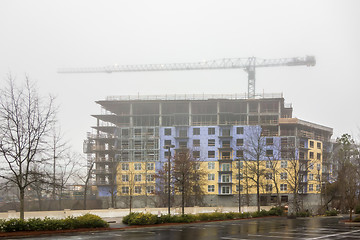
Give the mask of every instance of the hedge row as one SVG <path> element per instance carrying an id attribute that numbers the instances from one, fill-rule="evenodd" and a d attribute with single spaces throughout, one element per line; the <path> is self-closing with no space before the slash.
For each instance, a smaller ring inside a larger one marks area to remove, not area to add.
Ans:
<path id="1" fill-rule="evenodd" d="M 84 228 L 96 228 L 107 227 L 110 225 L 105 221 L 98 216 L 91 214 L 87 214 L 77 217 L 68 217 L 64 219 L 57 219 L 47 218 L 43 219 L 37 218 L 33 218 L 25 220 L 18 219 L 0 220 L 0 232 L 30 231 L 53 230 L 62 230 Z"/>
<path id="2" fill-rule="evenodd" d="M 220 220 L 242 219 L 247 218 L 253 218 L 267 216 L 281 216 L 283 213 L 283 208 L 273 208 L 268 211 L 262 210 L 259 212 L 247 213 L 249 212 L 243 213 L 232 212 L 224 213 L 217 212 L 209 213 L 190 214 L 178 215 L 162 215 L 159 217 L 156 215 L 149 213 L 143 213 L 137 212 L 131 213 L 123 218 L 123 223 L 130 225 L 147 225 L 151 224 L 172 223 L 187 223 L 199 221 Z"/>

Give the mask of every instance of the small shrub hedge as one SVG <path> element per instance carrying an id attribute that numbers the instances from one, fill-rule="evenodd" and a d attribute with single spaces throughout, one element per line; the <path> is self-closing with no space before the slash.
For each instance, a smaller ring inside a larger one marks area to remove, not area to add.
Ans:
<path id="1" fill-rule="evenodd" d="M 123 223 L 129 225 L 147 225 L 151 224 L 172 223 L 187 223 L 199 221 L 222 220 L 240 219 L 249 218 L 261 217 L 268 216 L 280 216 L 284 213 L 282 208 L 273 208 L 268 211 L 262 210 L 259 212 L 250 213 L 246 212 L 245 213 L 231 212 L 223 213 L 219 212 L 207 213 L 192 214 L 176 215 L 163 215 L 159 216 L 152 214 L 148 213 L 134 212 L 129 214 L 122 219 Z"/>
<path id="2" fill-rule="evenodd" d="M 338 213 L 334 208 L 333 210 L 327 211 L 325 213 L 326 216 L 337 216 L 338 214 Z"/>
<path id="3" fill-rule="evenodd" d="M 296 212 L 296 217 L 310 217 L 311 216 L 311 212 L 307 211 L 301 211 L 297 213 Z"/>
<path id="4" fill-rule="evenodd" d="M 64 219 L 58 219 L 46 218 L 42 219 L 38 218 L 33 218 L 25 220 L 18 219 L 0 220 L 0 232 L 30 231 L 47 231 L 64 230 L 82 228 L 94 228 L 107 227 L 110 225 L 105 221 L 98 216 L 91 214 L 87 214 L 77 217 L 68 217 Z"/>

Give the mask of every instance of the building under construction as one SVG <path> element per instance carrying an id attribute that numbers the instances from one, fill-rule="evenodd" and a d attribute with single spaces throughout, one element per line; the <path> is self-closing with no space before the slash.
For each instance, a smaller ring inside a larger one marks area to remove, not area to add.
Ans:
<path id="1" fill-rule="evenodd" d="M 267 94 L 251 99 L 240 95 L 200 95 L 132 96 L 109 97 L 105 100 L 97 101 L 102 110 L 101 114 L 92 116 L 96 119 L 96 124 L 84 143 L 84 152 L 88 154 L 89 165 L 93 164 L 93 185 L 97 185 L 98 195 L 103 197 L 115 194 L 118 199 L 118 207 L 126 207 L 120 197 L 133 196 L 135 207 L 154 205 L 156 201 L 157 183 L 156 175 L 168 159 L 168 151 L 163 147 L 173 145 L 171 156 L 179 149 L 190 149 L 195 157 L 200 160 L 202 168 L 206 169 L 208 175 L 206 183 L 203 187 L 207 193 L 205 197 L 204 206 L 237 206 L 240 195 L 244 204 L 256 205 L 254 198 L 256 190 L 250 176 L 245 174 L 244 162 L 260 159 L 264 174 L 261 178 L 261 205 L 273 203 L 281 198 L 282 202 L 288 202 L 294 189 L 291 181 L 290 160 L 299 161 L 299 169 L 293 169 L 299 180 L 296 190 L 302 197 L 311 201 L 320 193 L 322 184 L 331 176 L 331 167 L 325 164 L 325 157 L 332 134 L 332 128 L 291 117 L 293 109 L 290 104 L 286 104 L 282 94 Z M 260 128 L 263 154 L 254 160 L 249 152 L 251 135 Z M 279 162 L 275 176 L 269 177 L 272 162 Z"/>

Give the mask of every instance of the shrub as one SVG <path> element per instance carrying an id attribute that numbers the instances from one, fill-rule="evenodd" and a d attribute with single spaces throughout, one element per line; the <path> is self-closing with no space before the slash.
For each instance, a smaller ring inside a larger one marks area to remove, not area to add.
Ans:
<path id="1" fill-rule="evenodd" d="M 360 205 L 357 205 L 355 208 L 355 214 L 360 214 Z"/>
<path id="2" fill-rule="evenodd" d="M 46 218 L 42 219 L 38 218 L 33 218 L 26 220 L 16 219 L 4 220 L 0 220 L 0 231 L 3 232 L 26 231 L 60 230 L 82 228 L 88 228 L 109 227 L 108 223 L 103 220 L 99 217 L 95 215 L 90 214 L 86 214 L 79 217 L 68 217 L 64 219 L 56 219 Z"/>
<path id="3" fill-rule="evenodd" d="M 297 215 L 295 216 L 300 217 L 310 217 L 311 215 L 312 214 L 308 211 L 301 211 L 295 214 Z"/>
<path id="4" fill-rule="evenodd" d="M 359 215 L 355 217 L 352 221 L 355 222 L 360 222 L 360 215 Z"/>
<path id="5" fill-rule="evenodd" d="M 337 216 L 338 212 L 334 209 L 333 210 L 327 211 L 325 213 L 326 216 Z"/>
<path id="6" fill-rule="evenodd" d="M 156 224 L 157 222 L 157 216 L 149 213 L 136 213 L 129 217 L 130 218 L 126 221 L 129 222 L 126 224 L 131 225 L 143 225 Z"/>
<path id="7" fill-rule="evenodd" d="M 272 208 L 268 211 L 268 212 L 270 216 L 282 216 L 284 213 L 284 207 L 274 207 Z"/>
<path id="8" fill-rule="evenodd" d="M 91 214 L 86 214 L 76 218 L 77 222 L 76 224 L 78 228 L 91 228 L 108 227 L 109 225 L 109 224 L 101 218 L 99 216 Z"/>

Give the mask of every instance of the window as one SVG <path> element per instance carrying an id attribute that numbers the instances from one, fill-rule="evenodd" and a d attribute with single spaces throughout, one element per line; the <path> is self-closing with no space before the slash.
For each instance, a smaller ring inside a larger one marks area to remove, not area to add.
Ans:
<path id="1" fill-rule="evenodd" d="M 271 192 L 272 190 L 272 184 L 266 184 L 266 190 L 267 192 Z"/>
<path id="2" fill-rule="evenodd" d="M 164 135 L 169 136 L 170 136 L 172 131 L 171 130 L 173 129 L 169 128 L 165 128 L 164 131 Z"/>
<path id="3" fill-rule="evenodd" d="M 194 139 L 193 142 L 193 146 L 196 147 L 200 146 L 200 139 Z"/>
<path id="4" fill-rule="evenodd" d="M 146 175 L 146 180 L 149 182 L 154 181 L 154 177 L 155 178 L 153 174 L 150 174 Z"/>
<path id="5" fill-rule="evenodd" d="M 236 134 L 244 134 L 244 128 L 242 127 L 237 127 L 236 130 Z"/>
<path id="6" fill-rule="evenodd" d="M 136 182 L 140 182 L 141 180 L 141 174 L 135 174 L 134 177 L 134 181 Z"/>
<path id="7" fill-rule="evenodd" d="M 215 158 L 215 151 L 208 151 L 208 158 Z"/>
<path id="8" fill-rule="evenodd" d="M 215 135 L 215 128 L 208 128 L 208 135 Z"/>
<path id="9" fill-rule="evenodd" d="M 321 153 L 317 153 L 317 160 L 321 160 Z"/>
<path id="10" fill-rule="evenodd" d="M 221 176 L 221 180 L 223 180 L 220 182 L 225 183 L 229 183 L 230 181 L 230 175 L 228 174 L 224 174 Z"/>
<path id="11" fill-rule="evenodd" d="M 266 156 L 269 157 L 273 156 L 273 150 L 266 150 Z"/>
<path id="12" fill-rule="evenodd" d="M 221 170 L 224 171 L 230 171 L 230 164 L 228 163 L 224 163 L 222 164 L 221 165 Z"/>
<path id="13" fill-rule="evenodd" d="M 244 139 L 236 139 L 236 146 L 243 146 L 244 142 Z"/>
<path id="14" fill-rule="evenodd" d="M 164 155 L 165 158 L 168 158 L 169 156 L 169 151 L 167 150 L 165 150 Z"/>
<path id="15" fill-rule="evenodd" d="M 314 168 L 314 163 L 310 163 L 309 168 L 311 170 L 315 169 Z"/>
<path id="16" fill-rule="evenodd" d="M 266 145 L 273 145 L 273 138 L 266 138 Z"/>
<path id="17" fill-rule="evenodd" d="M 122 175 L 122 181 L 124 182 L 128 182 L 129 180 L 129 175 Z"/>
<path id="18" fill-rule="evenodd" d="M 287 179 L 287 173 L 286 172 L 282 172 L 281 174 L 280 172 L 280 179 L 285 180 Z"/>
<path id="19" fill-rule="evenodd" d="M 243 186 L 241 184 L 240 186 L 240 192 L 244 191 L 243 190 Z M 239 185 L 236 185 L 236 191 L 239 192 Z"/>
<path id="20" fill-rule="evenodd" d="M 309 184 L 309 191 L 313 191 L 313 184 Z"/>
<path id="21" fill-rule="evenodd" d="M 314 148 L 314 141 L 310 141 L 310 148 Z"/>
<path id="22" fill-rule="evenodd" d="M 200 128 L 193 128 L 193 135 L 200 135 Z"/>
<path id="23" fill-rule="evenodd" d="M 266 168 L 272 168 L 272 162 L 270 161 L 266 161 Z"/>
<path id="24" fill-rule="evenodd" d="M 243 150 L 237 150 L 236 153 L 236 157 L 240 158 L 244 157 L 244 153 Z"/>
<path id="25" fill-rule="evenodd" d="M 222 132 L 222 136 L 226 137 L 230 136 L 230 129 L 223 129 Z"/>
<path id="26" fill-rule="evenodd" d="M 123 163 L 122 166 L 122 170 L 126 171 L 129 170 L 129 164 L 127 163 Z"/>
<path id="27" fill-rule="evenodd" d="M 154 133 L 154 129 L 152 128 L 148 128 L 147 131 L 147 135 L 153 135 Z"/>
<path id="28" fill-rule="evenodd" d="M 196 158 L 200 158 L 200 151 L 193 151 L 193 157 Z"/>
<path id="29" fill-rule="evenodd" d="M 215 162 L 208 162 L 208 169 L 215 169 Z"/>
<path id="30" fill-rule="evenodd" d="M 236 165 L 236 169 L 239 169 L 239 167 L 240 164 L 240 170 L 241 169 L 243 169 L 243 163 L 241 160 L 240 163 L 239 165 L 239 160 L 238 162 L 237 160 Z"/>
<path id="31" fill-rule="evenodd" d="M 147 193 L 152 194 L 154 193 L 154 186 L 147 186 L 146 189 Z"/>
<path id="32" fill-rule="evenodd" d="M 222 186 L 221 189 L 221 193 L 224 194 L 230 194 L 230 187 L 228 186 Z"/>
<path id="33" fill-rule="evenodd" d="M 154 170 L 154 163 L 147 163 L 147 170 Z"/>
<path id="34" fill-rule="evenodd" d="M 243 180 L 243 175 L 244 174 L 240 173 L 240 180 Z M 236 180 L 239 180 L 239 174 L 236 174 Z"/>
<path id="35" fill-rule="evenodd" d="M 272 179 L 272 173 L 266 173 L 265 175 L 265 179 L 270 180 Z"/>
<path id="36" fill-rule="evenodd" d="M 221 152 L 221 159 L 230 159 L 231 153 L 229 152 Z"/>
<path id="37" fill-rule="evenodd" d="M 182 129 L 180 130 L 179 131 L 179 136 L 182 137 L 187 137 L 187 130 L 183 129 Z"/>
<path id="38" fill-rule="evenodd" d="M 215 174 L 208 174 L 208 180 L 210 181 L 215 180 Z"/>
<path id="39" fill-rule="evenodd" d="M 317 149 L 321 149 L 321 143 L 319 141 L 317 144 Z"/>
<path id="40" fill-rule="evenodd" d="M 141 134 L 141 129 L 136 128 L 135 130 L 134 128 L 134 133 L 136 136 L 140 136 Z"/>
<path id="41" fill-rule="evenodd" d="M 129 193 L 129 187 L 122 187 L 122 193 L 127 194 Z"/>
<path id="42" fill-rule="evenodd" d="M 314 152 L 310 152 L 309 154 L 309 158 L 312 159 L 314 158 Z"/>
<path id="43" fill-rule="evenodd" d="M 317 165 L 317 169 L 319 172 L 321 168 L 321 164 L 318 163 Z"/>
<path id="44" fill-rule="evenodd" d="M 135 163 L 134 166 L 134 170 L 141 170 L 141 163 Z"/>
<path id="45" fill-rule="evenodd" d="M 172 145 L 172 141 L 170 140 L 165 140 L 164 142 L 164 146 L 171 146 Z"/>
<path id="46" fill-rule="evenodd" d="M 199 170 L 200 168 L 200 163 L 195 163 L 194 168 L 195 170 Z"/>
<path id="47" fill-rule="evenodd" d="M 280 184 L 280 191 L 287 191 L 287 184 Z"/>
<path id="48" fill-rule="evenodd" d="M 215 192 L 215 185 L 208 185 L 208 192 Z"/>
<path id="49" fill-rule="evenodd" d="M 187 142 L 185 141 L 180 141 L 179 143 L 179 147 L 182 148 L 187 148 Z"/>
<path id="50" fill-rule="evenodd" d="M 316 191 L 320 191 L 320 184 L 317 184 L 316 187 Z"/>
<path id="51" fill-rule="evenodd" d="M 222 147 L 225 148 L 230 148 L 230 141 L 222 141 Z"/>
<path id="52" fill-rule="evenodd" d="M 314 180 L 314 174 L 309 174 L 309 180 Z"/>
<path id="53" fill-rule="evenodd" d="M 215 146 L 215 139 L 208 139 L 208 146 Z"/>
<path id="54" fill-rule="evenodd" d="M 121 131 L 121 135 L 124 136 L 128 136 L 129 134 L 129 129 L 122 129 Z"/>
<path id="55" fill-rule="evenodd" d="M 135 189 L 134 190 L 136 194 L 141 194 L 141 186 L 135 186 Z"/>
<path id="56" fill-rule="evenodd" d="M 288 162 L 286 160 L 282 160 L 281 163 L 281 168 L 287 168 L 288 166 Z"/>

